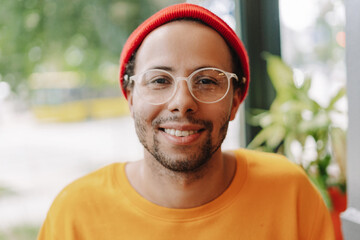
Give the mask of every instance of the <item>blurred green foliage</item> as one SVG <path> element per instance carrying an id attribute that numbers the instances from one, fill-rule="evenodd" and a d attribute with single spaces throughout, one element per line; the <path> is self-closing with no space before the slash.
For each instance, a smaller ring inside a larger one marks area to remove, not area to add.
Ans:
<path id="1" fill-rule="evenodd" d="M 327 187 L 335 185 L 344 190 L 345 185 L 346 139 L 346 135 L 344 130 L 334 124 L 333 118 L 333 114 L 346 114 L 337 108 L 336 104 L 345 94 L 345 89 L 341 88 L 330 100 L 326 106 L 322 106 L 316 101 L 310 97 L 309 92 L 312 82 L 312 78 L 304 78 L 300 83 L 295 81 L 293 71 L 289 66 L 284 63 L 280 57 L 269 54 L 264 54 L 267 64 L 267 70 L 272 83 L 276 91 L 276 97 L 268 110 L 253 109 L 252 116 L 249 120 L 250 124 L 263 128 L 254 138 L 248 147 L 265 151 L 276 152 L 286 155 L 289 159 L 297 163 L 303 167 L 312 181 L 318 188 L 328 206 L 331 207 L 331 202 L 327 192 Z M 331 177 L 328 170 L 331 163 L 337 164 L 340 172 L 336 179 Z M 306 156 L 309 149 L 314 147 L 312 157 Z M 294 154 L 294 144 L 298 146 L 299 153 Z"/>
<path id="2" fill-rule="evenodd" d="M 14 191 L 1 185 L 0 186 L 0 198 L 4 196 L 16 194 Z"/>
<path id="3" fill-rule="evenodd" d="M 32 240 L 36 239 L 38 232 L 40 227 L 36 226 L 28 225 L 19 225 L 5 231 L 0 231 L 0 240 Z"/>
<path id="4" fill-rule="evenodd" d="M 15 93 L 27 89 L 29 76 L 34 72 L 76 71 L 82 74 L 86 86 L 97 87 L 110 84 L 117 84 L 117 65 L 122 46 L 133 29 L 153 13 L 163 7 L 180 1 L 121 0 L 34 0 L 1 0 L 0 9 L 0 80 L 8 82 Z M 109 75 L 109 69 L 113 70 Z"/>

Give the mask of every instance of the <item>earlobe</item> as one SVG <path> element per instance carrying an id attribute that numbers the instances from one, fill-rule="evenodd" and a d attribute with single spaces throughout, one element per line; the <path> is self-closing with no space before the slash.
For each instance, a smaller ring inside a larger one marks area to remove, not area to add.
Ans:
<path id="1" fill-rule="evenodd" d="M 240 106 L 241 93 L 240 89 L 236 89 L 234 92 L 233 99 L 232 107 L 231 110 L 230 121 L 234 120 L 236 116 L 236 114 Z"/>
<path id="2" fill-rule="evenodd" d="M 133 117 L 133 97 L 132 92 L 131 90 L 127 90 L 126 93 L 128 105 L 131 117 Z"/>

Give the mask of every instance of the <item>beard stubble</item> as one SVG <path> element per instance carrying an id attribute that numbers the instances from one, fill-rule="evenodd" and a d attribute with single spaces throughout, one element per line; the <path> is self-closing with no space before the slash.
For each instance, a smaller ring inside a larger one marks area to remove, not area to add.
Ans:
<path id="1" fill-rule="evenodd" d="M 161 149 L 161 145 L 157 137 L 156 131 L 161 131 L 156 129 L 154 133 L 153 131 L 152 144 L 151 146 L 146 140 L 147 131 L 146 130 L 146 122 L 140 117 L 134 114 L 135 126 L 136 132 L 141 143 L 144 147 L 154 158 L 158 162 L 165 168 L 173 172 L 182 173 L 193 173 L 198 172 L 205 168 L 212 156 L 220 147 L 226 136 L 230 117 L 230 115 L 226 115 L 221 119 L 220 124 L 221 125 L 216 143 L 214 145 L 211 136 L 213 129 L 213 123 L 210 121 L 196 119 L 190 116 L 186 118 L 187 122 L 204 126 L 207 136 L 204 142 L 195 153 L 190 153 L 185 157 L 179 157 L 175 155 L 167 153 Z M 154 130 L 160 124 L 171 121 L 179 121 L 180 117 L 175 116 L 167 118 L 157 118 L 152 121 L 152 126 Z M 186 152 L 186 146 L 178 146 L 180 152 Z"/>

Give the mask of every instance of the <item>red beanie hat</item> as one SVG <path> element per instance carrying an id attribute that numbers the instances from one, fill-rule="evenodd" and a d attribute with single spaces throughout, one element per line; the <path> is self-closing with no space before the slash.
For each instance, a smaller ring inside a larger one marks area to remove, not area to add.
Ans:
<path id="1" fill-rule="evenodd" d="M 161 10 L 153 15 L 136 28 L 130 36 L 123 47 L 120 59 L 120 74 L 119 78 L 123 94 L 127 98 L 126 92 L 123 87 L 124 77 L 126 66 L 132 55 L 139 47 L 147 35 L 155 29 L 173 20 L 184 18 L 196 19 L 204 23 L 215 30 L 226 40 L 229 45 L 236 53 L 241 63 L 243 73 L 246 80 L 241 101 L 243 101 L 248 91 L 250 77 L 249 70 L 249 62 L 246 50 L 243 44 L 234 31 L 220 18 L 208 10 L 200 6 L 187 3 L 183 3 L 170 6 Z"/>

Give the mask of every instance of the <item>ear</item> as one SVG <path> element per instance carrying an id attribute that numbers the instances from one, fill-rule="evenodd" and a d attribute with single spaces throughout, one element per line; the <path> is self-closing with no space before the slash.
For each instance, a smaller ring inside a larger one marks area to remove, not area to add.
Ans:
<path id="1" fill-rule="evenodd" d="M 239 88 L 235 90 L 233 94 L 233 101 L 231 110 L 230 121 L 234 120 L 239 107 L 241 102 L 241 93 L 240 88 Z"/>
<path id="2" fill-rule="evenodd" d="M 130 113 L 131 117 L 133 117 L 133 91 L 128 88 L 126 91 L 127 100 Z"/>

